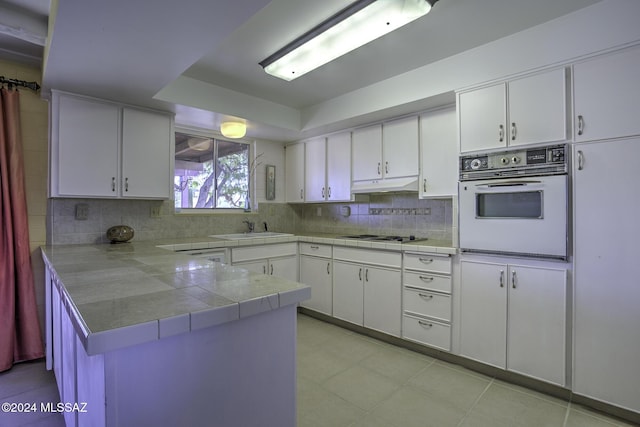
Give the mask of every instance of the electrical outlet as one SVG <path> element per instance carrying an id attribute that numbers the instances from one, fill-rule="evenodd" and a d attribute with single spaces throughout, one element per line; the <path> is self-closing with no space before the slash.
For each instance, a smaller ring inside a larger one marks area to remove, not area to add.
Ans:
<path id="1" fill-rule="evenodd" d="M 159 218 L 161 215 L 161 207 L 159 206 L 152 206 L 150 210 L 150 217 L 155 218 Z"/>
<path id="2" fill-rule="evenodd" d="M 75 219 L 78 220 L 86 220 L 88 219 L 89 211 L 89 205 L 85 203 L 75 204 Z"/>

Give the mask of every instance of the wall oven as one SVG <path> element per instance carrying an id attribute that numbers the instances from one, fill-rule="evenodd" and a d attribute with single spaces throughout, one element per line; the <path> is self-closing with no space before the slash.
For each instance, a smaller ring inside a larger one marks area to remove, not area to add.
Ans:
<path id="1" fill-rule="evenodd" d="M 461 251 L 563 259 L 568 259 L 569 178 L 568 145 L 557 145 L 501 151 L 472 155 L 465 155 L 460 157 L 459 203 L 459 239 Z"/>

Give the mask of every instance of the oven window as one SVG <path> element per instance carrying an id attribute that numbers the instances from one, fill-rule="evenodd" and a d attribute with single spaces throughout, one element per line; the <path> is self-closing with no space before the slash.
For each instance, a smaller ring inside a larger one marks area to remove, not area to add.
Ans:
<path id="1" fill-rule="evenodd" d="M 542 200 L 543 196 L 542 191 L 533 191 L 529 192 L 484 193 L 476 194 L 476 218 L 524 218 L 528 219 L 535 218 L 542 218 Z"/>

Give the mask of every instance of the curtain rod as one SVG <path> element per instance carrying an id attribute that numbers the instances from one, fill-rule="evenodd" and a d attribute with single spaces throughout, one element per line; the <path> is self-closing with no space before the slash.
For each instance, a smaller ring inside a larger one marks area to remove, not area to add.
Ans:
<path id="1" fill-rule="evenodd" d="M 4 84 L 7 83 L 10 87 L 14 86 L 18 86 L 25 87 L 37 92 L 40 88 L 40 85 L 36 82 L 29 82 L 21 80 L 5 78 L 4 76 L 0 76 L 0 84 Z"/>

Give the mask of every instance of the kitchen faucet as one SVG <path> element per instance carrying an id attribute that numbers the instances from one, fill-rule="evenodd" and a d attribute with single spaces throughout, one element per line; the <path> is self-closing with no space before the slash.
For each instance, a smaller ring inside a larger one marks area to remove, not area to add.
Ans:
<path id="1" fill-rule="evenodd" d="M 247 221 L 249 220 L 244 220 L 243 223 L 246 223 L 249 231 L 247 232 L 251 233 L 254 232 L 255 223 L 253 222 Z"/>

